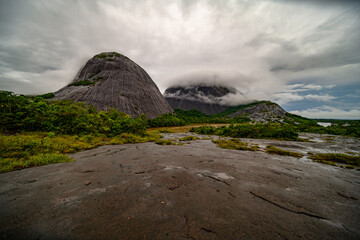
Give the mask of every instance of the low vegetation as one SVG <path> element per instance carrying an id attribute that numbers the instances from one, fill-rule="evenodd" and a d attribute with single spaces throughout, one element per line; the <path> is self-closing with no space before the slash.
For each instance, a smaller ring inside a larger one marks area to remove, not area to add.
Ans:
<path id="1" fill-rule="evenodd" d="M 199 134 L 214 135 L 233 137 L 240 138 L 265 138 L 269 139 L 292 140 L 298 140 L 298 135 L 291 127 L 282 125 L 277 123 L 273 123 L 261 124 L 238 124 L 236 125 L 232 124 L 227 127 L 225 126 L 217 128 L 210 126 L 205 126 L 193 128 L 189 132 L 194 132 Z"/>
<path id="2" fill-rule="evenodd" d="M 303 155 L 297 152 L 289 151 L 281 149 L 271 145 L 267 145 L 269 146 L 266 146 L 266 153 L 280 155 L 287 156 L 291 156 L 297 158 L 301 158 Z"/>
<path id="3" fill-rule="evenodd" d="M 49 153 L 45 154 L 40 154 L 33 156 L 29 157 L 28 159 L 20 158 L 21 159 L 13 158 L 0 158 L 0 173 L 26 168 L 58 163 L 70 162 L 74 161 L 72 158 L 66 155 L 62 154 L 52 154 Z"/>
<path id="4" fill-rule="evenodd" d="M 355 156 L 346 154 L 338 153 L 310 153 L 310 157 L 309 158 L 317 162 L 333 165 L 338 165 L 335 163 L 346 164 L 347 166 L 354 167 L 352 166 L 360 167 L 360 156 Z"/>
<path id="5" fill-rule="evenodd" d="M 134 119 L 114 109 L 99 112 L 92 106 L 67 100 L 61 101 L 50 101 L 54 97 L 53 93 L 36 96 L 24 96 L 5 91 L 0 91 L 0 132 L 0 172 L 53 163 L 72 161 L 65 154 L 88 149 L 107 144 L 115 144 L 134 143 L 152 141 L 162 145 L 175 144 L 182 145 L 182 141 L 198 140 L 198 137 L 190 136 L 174 140 L 160 140 L 160 133 L 185 132 L 191 131 L 200 134 L 225 136 L 236 138 L 242 137 L 251 138 L 263 138 L 287 140 L 298 140 L 298 131 L 337 134 L 360 137 L 360 121 L 334 121 L 331 127 L 324 127 L 317 125 L 316 121 L 289 114 L 282 124 L 270 122 L 265 124 L 253 123 L 245 116 L 230 119 L 227 115 L 241 109 L 257 103 L 229 108 L 222 113 L 208 116 L 196 110 L 186 111 L 175 109 L 175 114 L 165 114 L 149 121 L 144 114 Z M 217 144 L 223 148 L 254 150 L 254 146 L 246 146 L 238 140 L 218 140 Z M 87 80 L 75 83 L 82 85 L 93 84 L 102 77 L 94 77 L 92 81 Z M 335 160 L 321 159 L 317 156 L 313 155 L 319 161 L 339 162 L 344 156 Z M 359 166 L 359 162 L 352 162 L 346 157 L 345 164 Z M 117 53 L 109 53 L 97 57 L 117 57 Z M 206 126 L 210 123 L 217 123 L 216 126 Z M 352 156 L 357 160 L 357 156 Z"/>
<path id="6" fill-rule="evenodd" d="M 3 172 L 30 167 L 43 165 L 60 162 L 70 162 L 72 159 L 63 154 L 74 153 L 78 151 L 90 149 L 104 145 L 134 143 L 140 143 L 159 140 L 161 135 L 152 133 L 141 136 L 128 133 L 123 133 L 113 137 L 86 135 L 78 136 L 80 135 L 56 135 L 53 133 L 35 132 L 37 133 L 25 133 L 13 135 L 0 135 L 0 172 Z"/>
<path id="7" fill-rule="evenodd" d="M 244 150 L 251 151 L 255 151 L 259 150 L 259 146 L 257 145 L 250 145 L 246 142 L 242 142 L 241 140 L 233 138 L 234 139 L 226 139 L 212 140 L 212 142 L 217 144 L 218 147 L 226 149 Z"/>
<path id="8" fill-rule="evenodd" d="M 321 126 L 316 123 L 319 121 L 326 121 L 324 120 L 317 120 L 309 119 L 293 114 L 287 113 L 286 116 L 287 118 L 284 119 L 284 124 L 291 125 L 296 132 L 306 132 L 311 133 L 328 134 L 339 135 L 355 137 L 360 137 L 360 120 L 325 120 L 330 123 L 331 121 L 332 125 L 327 127 Z"/>
<path id="9" fill-rule="evenodd" d="M 200 138 L 199 137 L 191 136 L 186 136 L 178 139 L 180 140 L 178 141 L 188 141 L 199 140 Z"/>
<path id="10" fill-rule="evenodd" d="M 101 59 L 109 57 L 109 58 L 113 57 L 117 57 L 122 56 L 122 55 L 116 52 L 111 52 L 109 53 L 102 53 L 95 55 L 96 58 L 100 58 Z"/>
<path id="11" fill-rule="evenodd" d="M 162 139 L 155 141 L 156 144 L 161 145 L 176 145 L 177 143 L 169 139 L 164 140 Z"/>
<path id="12" fill-rule="evenodd" d="M 182 126 L 186 124 L 186 122 L 182 119 L 179 118 L 172 114 L 168 113 L 166 114 L 164 114 L 154 119 L 148 120 L 148 123 L 150 127 L 165 127 L 178 126 Z"/>

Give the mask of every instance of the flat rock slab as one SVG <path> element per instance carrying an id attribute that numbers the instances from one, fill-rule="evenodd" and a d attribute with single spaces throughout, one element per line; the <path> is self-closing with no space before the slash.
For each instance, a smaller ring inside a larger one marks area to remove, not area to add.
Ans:
<path id="1" fill-rule="evenodd" d="M 360 171 L 343 169 L 306 160 L 255 152 L 220 149 L 209 140 L 198 140 L 182 146 L 162 146 L 151 143 L 103 146 L 96 149 L 72 154 L 76 161 L 72 163 L 57 164 L 0 174 L 0 239 L 360 239 Z M 319 143 L 282 142 L 290 148 L 307 149 L 313 144 L 319 147 Z M 259 144 L 282 144 L 278 141 L 255 140 Z M 167 137 L 183 136 L 172 134 Z"/>

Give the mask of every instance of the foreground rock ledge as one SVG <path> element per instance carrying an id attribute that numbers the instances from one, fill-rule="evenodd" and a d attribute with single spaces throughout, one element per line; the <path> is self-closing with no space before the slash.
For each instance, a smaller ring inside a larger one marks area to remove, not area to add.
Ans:
<path id="1" fill-rule="evenodd" d="M 153 143 L 107 146 L 73 154 L 77 162 L 51 165 L 7 173 L 0 175 L 0 239 L 7 239 L 359 239 L 360 235 L 360 171 L 343 169 L 288 157 L 269 155 L 263 152 L 253 152 L 219 149 L 209 140 L 200 140 L 181 146 L 160 146 Z M 307 148 L 311 143 L 303 143 L 279 142 L 292 147 Z M 280 143 L 277 141 L 257 140 L 259 144 Z M 168 137 L 183 135 L 172 134 Z"/>

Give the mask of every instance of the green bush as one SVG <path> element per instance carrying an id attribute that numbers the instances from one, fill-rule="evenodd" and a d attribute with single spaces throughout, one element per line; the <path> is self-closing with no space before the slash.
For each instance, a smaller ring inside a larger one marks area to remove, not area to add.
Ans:
<path id="1" fill-rule="evenodd" d="M 150 127 L 164 127 L 177 126 L 181 126 L 185 125 L 185 121 L 181 119 L 180 119 L 172 114 L 168 113 L 166 113 L 154 119 L 148 120 L 148 123 Z"/>
<path id="2" fill-rule="evenodd" d="M 147 121 L 144 115 L 137 118 L 130 118 L 127 114 L 121 113 L 114 109 L 106 111 L 97 112 L 95 108 L 91 106 L 87 106 L 83 103 L 75 103 L 69 100 L 49 102 L 41 98 L 30 98 L 23 96 L 18 96 L 10 92 L 0 91 L 0 111 L 1 115 L 0 124 L 0 130 L 3 132 L 14 132 L 26 131 L 31 132 L 35 131 L 52 132 L 56 134 L 84 135 L 89 134 L 104 134 L 108 136 L 114 136 L 123 133 L 130 133 L 142 135 L 145 133 L 147 126 Z"/>
<path id="3" fill-rule="evenodd" d="M 270 139 L 293 140 L 298 140 L 298 135 L 290 126 L 286 126 L 279 124 L 275 123 L 271 123 L 263 124 L 257 123 L 259 124 L 239 124 L 235 125 L 231 124 L 230 126 L 226 127 L 221 127 L 217 128 L 209 126 L 196 127 L 191 129 L 190 132 L 194 132 L 200 134 L 213 135 L 226 136 L 238 138 L 266 138 Z"/>

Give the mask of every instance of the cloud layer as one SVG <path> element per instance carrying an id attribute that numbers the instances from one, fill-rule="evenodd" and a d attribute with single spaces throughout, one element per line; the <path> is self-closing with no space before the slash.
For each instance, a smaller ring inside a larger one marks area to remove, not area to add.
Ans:
<path id="1" fill-rule="evenodd" d="M 328 85 L 344 85 L 359 82 L 360 70 L 360 6 L 358 1 L 291 1 L 271 0 L 233 1 L 229 0 L 219 1 L 212 0 L 180 1 L 131 0 L 73 1 L 54 0 L 14 1 L 0 0 L 0 88 L 26 94 L 43 93 L 57 90 L 72 80 L 81 66 L 90 58 L 99 52 L 110 51 L 117 51 L 131 58 L 147 71 L 162 91 L 171 85 L 190 82 L 196 77 L 233 86 L 250 98 L 276 100 L 285 104 L 287 99 L 325 101 L 336 100 L 333 96 L 325 92 L 317 95 L 313 92 L 289 92 L 289 85 L 298 84 L 319 86 L 324 91 Z"/>

